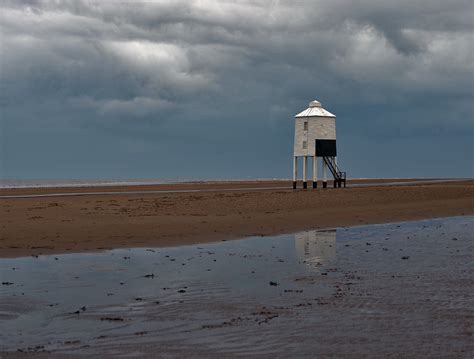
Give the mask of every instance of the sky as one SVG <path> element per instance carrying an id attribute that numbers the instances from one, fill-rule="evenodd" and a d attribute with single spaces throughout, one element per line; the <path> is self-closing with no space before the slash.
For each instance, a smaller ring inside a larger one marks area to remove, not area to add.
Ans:
<path id="1" fill-rule="evenodd" d="M 111 179 L 156 178 L 173 180 L 210 179 L 291 178 L 294 118 L 314 98 L 337 117 L 338 164 L 351 177 L 473 177 L 474 103 L 474 6 L 471 0 L 432 1 L 403 0 L 217 1 L 33 1 L 3 0 L 0 4 L 0 179 Z"/>

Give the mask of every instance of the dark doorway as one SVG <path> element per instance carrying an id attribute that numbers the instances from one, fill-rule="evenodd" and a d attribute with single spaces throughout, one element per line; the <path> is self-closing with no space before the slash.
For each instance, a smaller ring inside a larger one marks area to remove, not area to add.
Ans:
<path id="1" fill-rule="evenodd" d="M 316 139 L 316 156 L 319 157 L 337 157 L 336 140 L 329 140 L 325 139 L 325 140 Z"/>

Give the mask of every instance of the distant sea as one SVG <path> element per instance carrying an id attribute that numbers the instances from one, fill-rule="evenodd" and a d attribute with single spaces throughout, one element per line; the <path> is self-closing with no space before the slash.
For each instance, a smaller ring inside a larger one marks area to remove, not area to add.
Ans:
<path id="1" fill-rule="evenodd" d="M 55 179 L 0 179 L 0 188 L 43 188 L 66 187 L 90 187 L 103 186 L 126 185 L 149 185 L 186 182 L 195 182 L 234 181 L 259 180 L 270 180 L 268 179 L 262 179 L 248 178 L 246 179 L 170 179 L 166 180 L 160 179 L 139 179 L 117 180 L 99 180 L 83 179 L 79 180 L 73 179 L 53 180 Z M 271 180 L 282 179 L 280 178 L 272 178 Z"/>
<path id="2" fill-rule="evenodd" d="M 143 185 L 154 184 L 173 183 L 178 181 L 169 181 L 154 179 L 121 180 L 91 180 L 87 179 L 81 180 L 61 180 L 39 179 L 0 179 L 0 188 L 36 188 L 59 187 L 83 187 L 100 186 L 123 185 Z"/>

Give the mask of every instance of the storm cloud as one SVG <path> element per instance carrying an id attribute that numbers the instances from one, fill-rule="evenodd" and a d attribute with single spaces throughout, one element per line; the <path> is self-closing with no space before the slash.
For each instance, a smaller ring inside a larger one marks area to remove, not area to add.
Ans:
<path id="1" fill-rule="evenodd" d="M 474 73 L 472 1 L 320 1 L 307 1 L 24 1 L 3 1 L 0 6 L 1 51 L 0 56 L 0 86 L 1 127 L 0 178 L 25 177 L 108 177 L 205 178 L 290 177 L 294 115 L 315 98 L 337 116 L 340 162 L 352 176 L 472 176 Z"/>

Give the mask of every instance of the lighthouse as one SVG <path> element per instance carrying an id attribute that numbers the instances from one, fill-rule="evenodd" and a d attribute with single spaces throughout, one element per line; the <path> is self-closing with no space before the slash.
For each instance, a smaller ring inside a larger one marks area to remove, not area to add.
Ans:
<path id="1" fill-rule="evenodd" d="M 293 188 L 296 189 L 298 174 L 298 159 L 302 157 L 303 163 L 303 188 L 307 189 L 308 173 L 308 158 L 312 159 L 312 187 L 317 189 L 318 173 L 318 158 L 322 159 L 321 160 L 323 188 L 327 188 L 327 176 L 330 175 L 334 181 L 334 187 L 341 187 L 342 184 L 346 185 L 346 173 L 341 171 L 337 165 L 336 126 L 336 116 L 322 107 L 320 101 L 314 100 L 309 103 L 309 107 L 295 116 L 295 127 L 293 163 Z"/>

